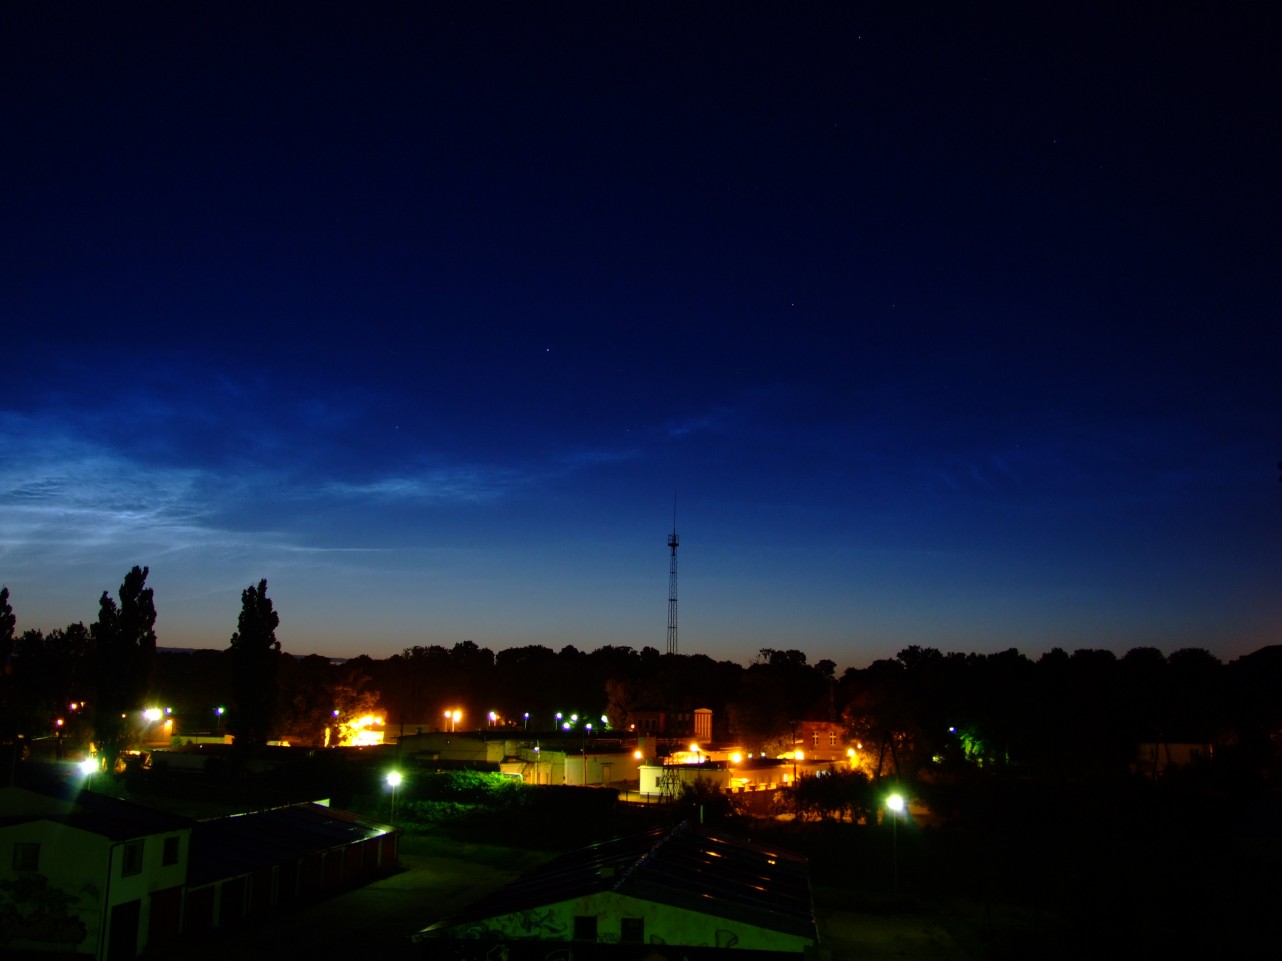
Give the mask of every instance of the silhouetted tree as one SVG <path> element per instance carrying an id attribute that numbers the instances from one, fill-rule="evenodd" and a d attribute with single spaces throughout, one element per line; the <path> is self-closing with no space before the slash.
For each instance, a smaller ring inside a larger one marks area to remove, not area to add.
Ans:
<path id="1" fill-rule="evenodd" d="M 380 698 L 379 692 L 370 686 L 371 678 L 364 671 L 359 659 L 344 666 L 341 681 L 333 687 L 331 692 L 333 700 L 331 733 L 326 746 L 336 746 L 350 738 L 357 729 L 357 719 L 376 713 Z"/>
<path id="2" fill-rule="evenodd" d="M 230 664 L 230 680 L 232 687 L 232 707 L 227 726 L 235 736 L 237 746 L 248 749 L 258 748 L 265 744 L 273 730 L 277 715 L 279 690 L 278 685 L 281 645 L 274 634 L 280 620 L 267 593 L 267 580 L 262 578 L 256 587 L 251 585 L 242 592 L 242 608 L 238 620 L 238 630 L 233 633 L 227 653 Z"/>
<path id="3" fill-rule="evenodd" d="M 904 774 L 901 758 L 911 756 L 913 748 L 912 731 L 915 723 L 906 684 L 907 672 L 902 661 L 879 659 L 862 671 L 848 670 L 843 678 L 842 686 L 849 700 L 842 713 L 843 722 L 852 738 L 862 745 L 871 775 L 876 779 L 893 772 L 897 778 Z"/>
<path id="4" fill-rule="evenodd" d="M 9 589 L 5 586 L 0 588 L 0 737 L 9 738 L 16 732 L 17 722 L 12 710 L 13 694 L 13 666 L 11 662 L 16 624 L 16 617 L 9 601 Z"/>
<path id="5" fill-rule="evenodd" d="M 137 729 L 140 711 L 149 692 L 156 648 L 156 612 L 152 589 L 144 587 L 149 568 L 135 566 L 126 575 L 119 590 L 119 606 L 105 590 L 100 598 L 99 615 L 91 630 L 97 679 L 97 696 L 92 705 L 95 735 L 101 754 L 109 770 L 120 752 Z"/>
<path id="6" fill-rule="evenodd" d="M 16 624 L 16 617 L 9 600 L 10 594 L 8 587 L 3 585 L 0 589 L 0 670 L 4 670 L 8 665 L 9 658 L 11 654 Z"/>
<path id="7" fill-rule="evenodd" d="M 792 790 L 796 812 L 802 819 L 816 816 L 825 820 L 834 818 L 856 822 L 869 816 L 876 809 L 877 803 L 870 778 L 864 771 L 830 770 L 817 775 L 802 775 Z"/>
<path id="8" fill-rule="evenodd" d="M 280 719 L 279 734 L 293 745 L 324 746 L 326 733 L 334 721 L 335 700 L 334 689 L 339 682 L 338 669 L 325 658 L 312 654 L 300 659 L 283 658 L 281 664 L 281 688 L 284 703 Z"/>

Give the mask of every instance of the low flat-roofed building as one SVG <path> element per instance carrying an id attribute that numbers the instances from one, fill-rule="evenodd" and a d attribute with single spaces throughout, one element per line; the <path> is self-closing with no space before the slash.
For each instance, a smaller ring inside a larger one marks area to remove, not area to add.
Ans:
<path id="1" fill-rule="evenodd" d="M 452 917 L 426 928 L 415 936 L 426 957 L 447 956 L 464 961 L 503 957 L 515 961 L 556 956 L 660 961 L 722 957 L 727 949 L 746 958 L 769 959 L 803 955 L 819 945 L 806 861 L 797 855 L 760 845 L 719 830 L 685 823 L 672 830 L 658 829 L 602 842 L 562 856 Z"/>

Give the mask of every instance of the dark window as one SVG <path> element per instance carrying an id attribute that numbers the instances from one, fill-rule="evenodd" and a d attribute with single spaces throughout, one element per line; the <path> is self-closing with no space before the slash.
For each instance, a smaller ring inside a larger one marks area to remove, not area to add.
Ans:
<path id="1" fill-rule="evenodd" d="M 580 941 L 596 941 L 597 937 L 597 920 L 596 916 L 576 916 L 574 920 L 574 939 Z"/>
<path id="2" fill-rule="evenodd" d="M 135 840 L 127 843 L 124 847 L 124 854 L 122 864 L 122 876 L 128 876 L 140 874 L 143 864 L 143 840 Z"/>
<path id="3" fill-rule="evenodd" d="M 163 843 L 162 864 L 166 866 L 177 864 L 179 857 L 179 844 L 180 840 L 178 836 L 174 836 L 165 838 Z"/>
<path id="4" fill-rule="evenodd" d="M 621 926 L 620 937 L 622 942 L 642 942 L 644 939 L 644 919 L 640 918 L 628 918 L 626 917 L 621 919 Z"/>
<path id="5" fill-rule="evenodd" d="M 39 868 L 40 843 L 36 842 L 18 842 L 14 844 L 12 867 L 14 871 L 36 872 Z"/>

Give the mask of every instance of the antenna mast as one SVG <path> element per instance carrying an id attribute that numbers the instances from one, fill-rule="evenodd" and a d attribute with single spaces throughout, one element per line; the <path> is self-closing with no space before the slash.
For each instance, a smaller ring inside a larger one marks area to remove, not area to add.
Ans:
<path id="1" fill-rule="evenodd" d="M 668 618 L 667 633 L 667 654 L 678 654 L 677 583 L 677 554 L 679 539 L 676 527 L 676 505 L 674 496 L 674 510 L 673 529 L 668 539 L 671 554 L 669 584 Z"/>

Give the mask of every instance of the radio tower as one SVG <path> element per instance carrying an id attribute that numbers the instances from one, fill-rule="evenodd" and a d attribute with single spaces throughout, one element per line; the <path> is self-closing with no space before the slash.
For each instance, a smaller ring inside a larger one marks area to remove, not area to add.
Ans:
<path id="1" fill-rule="evenodd" d="M 679 539 L 676 527 L 676 513 L 674 500 L 674 519 L 673 530 L 668 539 L 671 555 L 669 583 L 668 620 L 667 631 L 667 654 L 678 654 L 677 586 L 677 551 L 679 543 Z"/>

